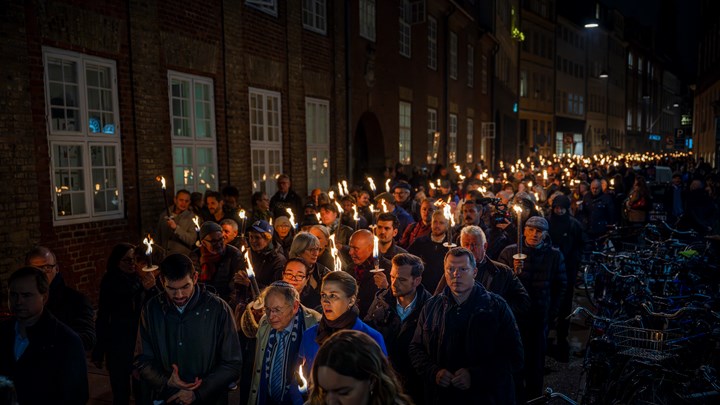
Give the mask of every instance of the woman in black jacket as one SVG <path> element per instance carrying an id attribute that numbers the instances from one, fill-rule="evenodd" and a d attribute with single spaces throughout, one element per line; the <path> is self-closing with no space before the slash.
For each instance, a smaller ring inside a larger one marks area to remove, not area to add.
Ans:
<path id="1" fill-rule="evenodd" d="M 99 297 L 99 305 L 96 322 L 97 343 L 92 353 L 92 362 L 101 369 L 106 360 L 113 396 L 113 404 L 126 404 L 130 403 L 132 365 L 139 318 L 145 295 L 145 290 L 141 279 L 136 271 L 134 246 L 127 243 L 120 243 L 114 247 L 107 261 L 107 270 L 101 281 Z M 135 380 L 132 385 L 137 386 Z"/>

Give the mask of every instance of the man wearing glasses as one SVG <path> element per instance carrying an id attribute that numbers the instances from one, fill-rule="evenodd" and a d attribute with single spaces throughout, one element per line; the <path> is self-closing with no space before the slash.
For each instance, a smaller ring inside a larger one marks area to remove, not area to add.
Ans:
<path id="1" fill-rule="evenodd" d="M 411 197 L 412 193 L 411 186 L 410 184 L 404 181 L 400 181 L 394 185 L 393 190 L 393 195 L 395 199 L 397 205 L 404 209 L 407 212 L 412 215 L 414 222 L 418 222 L 420 220 L 419 213 L 419 208 L 417 202 Z"/>
<path id="2" fill-rule="evenodd" d="M 32 266 L 42 269 L 49 283 L 49 298 L 45 306 L 56 318 L 69 327 L 79 335 L 83 343 L 85 350 L 90 350 L 96 344 L 96 336 L 94 322 L 94 310 L 89 300 L 85 295 L 66 285 L 60 272 L 55 254 L 49 248 L 37 246 L 25 255 L 25 265 Z"/>
<path id="3" fill-rule="evenodd" d="M 252 324 L 244 319 L 253 316 L 249 310 L 243 314 L 243 331 L 248 337 L 257 339 L 250 395 L 248 404 L 285 404 L 302 403 L 303 399 L 298 389 L 298 382 L 295 375 L 300 365 L 298 361 L 298 353 L 303 334 L 309 328 L 317 324 L 321 317 L 319 313 L 300 304 L 300 297 L 296 287 L 284 281 L 275 281 L 261 293 L 264 304 L 264 313 L 256 330 L 246 330 L 245 325 Z"/>
<path id="4" fill-rule="evenodd" d="M 199 281 L 210 287 L 224 300 L 232 306 L 238 303 L 236 284 L 249 286 L 249 280 L 245 271 L 239 271 L 244 266 L 240 252 L 235 246 L 225 244 L 222 227 L 218 223 L 207 221 L 202 224 L 200 231 L 200 268 Z"/>
<path id="5" fill-rule="evenodd" d="M 515 389 L 512 375 L 519 371 L 523 364 L 523 353 L 521 340 L 513 314 L 506 302 L 496 294 L 488 292 L 481 284 L 475 283 L 477 271 L 473 253 L 464 248 L 453 248 L 446 254 L 444 263 L 445 277 L 448 286 L 440 293 L 429 300 L 422 309 L 409 351 L 410 359 L 416 371 L 424 382 L 426 403 L 515 403 Z"/>

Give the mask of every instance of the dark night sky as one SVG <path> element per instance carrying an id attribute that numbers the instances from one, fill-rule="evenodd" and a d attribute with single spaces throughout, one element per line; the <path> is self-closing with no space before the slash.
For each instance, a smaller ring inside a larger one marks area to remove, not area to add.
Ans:
<path id="1" fill-rule="evenodd" d="M 697 72 L 697 54 L 698 34 L 697 29 L 699 25 L 700 7 L 700 0 L 600 0 L 609 7 L 619 10 L 626 17 L 634 17 L 646 25 L 656 27 L 662 27 L 655 32 L 658 51 L 666 53 L 674 65 L 669 69 L 688 82 L 694 82 Z"/>

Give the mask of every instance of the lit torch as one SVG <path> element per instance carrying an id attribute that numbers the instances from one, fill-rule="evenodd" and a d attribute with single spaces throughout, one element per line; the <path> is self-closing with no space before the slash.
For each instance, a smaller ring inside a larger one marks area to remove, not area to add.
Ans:
<path id="1" fill-rule="evenodd" d="M 244 235 L 245 233 L 246 221 L 246 213 L 244 209 L 241 209 L 238 214 L 240 219 L 241 219 L 241 235 Z"/>
<path id="2" fill-rule="evenodd" d="M 297 224 L 296 226 L 294 214 L 291 208 L 286 208 L 286 211 L 289 215 L 289 221 L 294 231 L 295 229 L 296 231 Z"/>
<path id="3" fill-rule="evenodd" d="M 152 249 L 153 240 L 149 234 L 143 241 L 143 243 L 147 248 L 145 253 L 147 257 L 147 266 L 141 269 L 146 272 L 151 272 L 158 269 L 158 266 L 152 264 L 152 257 L 153 247 Z"/>
<path id="4" fill-rule="evenodd" d="M 346 180 L 342 180 L 342 185 L 344 190 L 344 194 L 346 195 L 350 195 L 349 190 L 348 192 L 347 182 Z"/>
<path id="5" fill-rule="evenodd" d="M 378 244 L 379 240 L 377 236 L 373 234 L 373 255 L 375 267 L 369 271 L 372 273 L 377 273 L 385 271 L 379 267 L 379 249 Z"/>
<path id="6" fill-rule="evenodd" d="M 453 248 L 457 246 L 457 245 L 453 243 L 452 236 L 452 229 L 455 225 L 454 218 L 451 212 L 451 207 L 449 203 L 448 203 L 443 206 L 443 215 L 448 222 L 447 236 L 448 240 L 442 245 L 449 248 Z"/>
<path id="7" fill-rule="evenodd" d="M 345 195 L 343 191 L 343 187 L 341 182 L 338 182 L 337 184 L 338 188 L 338 192 L 341 197 Z"/>
<path id="8" fill-rule="evenodd" d="M 521 223 L 523 210 L 520 204 L 515 204 L 513 208 L 517 215 L 517 225 L 518 231 L 517 229 L 518 234 L 517 239 L 517 254 L 513 255 L 513 258 L 519 260 L 525 260 L 527 257 L 527 255 L 523 254 L 521 249 L 522 245 L 521 241 L 522 231 L 522 227 Z"/>
<path id="9" fill-rule="evenodd" d="M 251 261 L 249 255 L 249 251 L 245 251 L 244 257 L 247 264 L 247 274 L 249 279 L 251 283 L 251 291 L 254 299 L 260 296 L 260 292 L 259 287 L 256 280 Z"/>
<path id="10" fill-rule="evenodd" d="M 200 239 L 200 232 L 199 217 L 196 215 L 195 215 L 192 220 L 195 226 L 196 236 L 196 240 L 195 245 L 199 248 L 201 244 Z"/>
<path id="11" fill-rule="evenodd" d="M 355 222 L 355 229 L 353 230 L 357 231 L 358 227 L 358 223 L 359 219 L 360 219 L 358 214 L 357 205 L 353 204 L 352 208 L 353 212 L 353 217 L 352 217 Z"/>
<path id="12" fill-rule="evenodd" d="M 373 177 L 367 177 L 367 180 L 369 184 L 372 194 L 372 198 L 374 198 L 375 197 L 376 187 L 373 179 L 371 178 Z"/>
<path id="13" fill-rule="evenodd" d="M 167 216 L 169 220 L 170 216 L 171 217 L 167 200 L 166 193 L 166 182 L 164 177 L 159 175 L 156 179 L 161 182 L 162 191 L 163 195 L 163 199 L 165 204 Z"/>
<path id="14" fill-rule="evenodd" d="M 389 194 L 390 190 L 390 185 L 391 179 L 387 179 L 385 185 L 386 190 Z"/>
<path id="15" fill-rule="evenodd" d="M 342 269 L 342 262 L 338 254 L 338 250 L 336 246 L 335 239 L 335 234 L 332 234 L 329 239 L 330 239 L 331 243 L 331 248 L 330 250 L 334 265 L 334 271 L 341 271 Z"/>
<path id="16" fill-rule="evenodd" d="M 308 384 L 307 380 L 304 376 L 303 372 L 303 368 L 304 362 L 299 366 L 298 373 L 299 380 L 298 389 L 301 395 L 307 393 Z"/>

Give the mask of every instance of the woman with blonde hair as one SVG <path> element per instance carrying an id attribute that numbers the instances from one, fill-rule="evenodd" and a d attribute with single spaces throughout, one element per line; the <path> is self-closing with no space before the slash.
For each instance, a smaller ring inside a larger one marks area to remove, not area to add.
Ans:
<path id="1" fill-rule="evenodd" d="M 401 405 L 412 404 L 412 400 L 405 394 L 395 373 L 378 344 L 367 334 L 354 330 L 343 330 L 335 333 L 326 340 L 318 352 L 312 371 L 312 379 L 315 383 L 308 401 L 312 405 L 336 404 L 347 405 Z"/>

